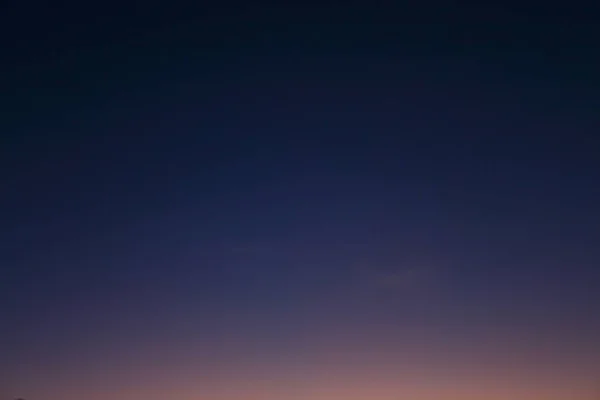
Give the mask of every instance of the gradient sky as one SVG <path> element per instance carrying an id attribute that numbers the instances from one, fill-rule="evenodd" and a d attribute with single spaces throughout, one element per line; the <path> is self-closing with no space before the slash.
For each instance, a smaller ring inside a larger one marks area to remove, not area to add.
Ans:
<path id="1" fill-rule="evenodd" d="M 342 400 L 512 400 L 597 399 L 600 392 L 600 147 L 594 135 L 600 132 L 600 69 L 593 17 L 598 10 L 552 9 L 531 4 L 476 7 L 379 7 L 368 5 L 303 7 L 231 4 L 205 9 L 154 9 L 69 7 L 63 10 L 33 3 L 11 5 L 2 16 L 2 85 L 0 235 L 0 399 L 55 400 Z"/>

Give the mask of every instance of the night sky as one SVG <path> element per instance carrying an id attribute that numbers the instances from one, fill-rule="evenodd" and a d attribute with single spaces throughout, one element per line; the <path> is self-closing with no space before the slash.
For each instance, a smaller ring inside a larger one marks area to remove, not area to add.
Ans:
<path id="1" fill-rule="evenodd" d="M 123 3 L 99 6 L 35 2 L 11 3 L 0 12 L 0 271 L 0 399 L 55 400 L 594 400 L 600 395 L 600 138 L 600 10 L 516 2 L 503 5 L 388 5 L 372 2 L 306 6 L 230 3 L 201 7 Z"/>

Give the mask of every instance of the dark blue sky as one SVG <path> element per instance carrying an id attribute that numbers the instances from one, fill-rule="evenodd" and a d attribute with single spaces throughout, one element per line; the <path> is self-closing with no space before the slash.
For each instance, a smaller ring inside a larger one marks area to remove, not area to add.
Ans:
<path id="1" fill-rule="evenodd" d="M 226 5 L 204 9 L 69 8 L 64 11 L 36 6 L 13 5 L 3 17 L 1 176 L 4 188 L 0 202 L 1 320 L 8 322 L 0 334 L 1 396 L 71 400 L 76 397 L 132 400 L 171 397 L 196 399 L 281 398 L 281 394 L 247 371 L 261 371 L 286 392 L 318 399 L 332 389 L 315 376 L 326 372 L 356 391 L 344 398 L 426 397 L 423 387 L 391 384 L 399 376 L 417 376 L 437 399 L 507 389 L 513 399 L 586 392 L 598 374 L 600 322 L 600 190 L 599 131 L 600 85 L 593 10 L 551 10 L 549 6 L 421 7 L 285 7 Z M 542 382 L 538 388 L 523 388 L 494 368 L 499 365 L 524 371 Z M 469 376 L 460 392 L 439 383 L 463 368 Z M 375 385 L 374 370 L 387 379 Z"/>

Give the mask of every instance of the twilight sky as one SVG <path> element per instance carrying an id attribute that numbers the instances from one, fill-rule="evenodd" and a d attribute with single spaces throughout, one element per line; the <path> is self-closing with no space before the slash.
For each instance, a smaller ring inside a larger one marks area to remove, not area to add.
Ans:
<path id="1" fill-rule="evenodd" d="M 0 400 L 22 397 L 28 400 L 399 400 L 591 400 L 600 394 L 600 145 L 600 93 L 597 10 L 556 9 L 523 3 L 501 6 L 380 6 L 364 4 L 299 7 L 233 3 L 207 8 L 136 8 L 129 4 L 95 9 L 74 5 L 61 9 L 34 2 L 10 5 L 0 18 L 2 39 L 0 150 L 0 322 Z"/>

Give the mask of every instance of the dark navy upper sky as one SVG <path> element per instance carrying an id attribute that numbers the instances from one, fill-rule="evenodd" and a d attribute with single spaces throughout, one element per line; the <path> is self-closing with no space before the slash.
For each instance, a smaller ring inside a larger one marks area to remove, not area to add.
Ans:
<path id="1" fill-rule="evenodd" d="M 205 8 L 72 7 L 14 4 L 2 16 L 2 83 L 0 235 L 0 320 L 7 322 L 0 333 L 0 396 L 70 400 L 75 398 L 131 400 L 172 397 L 188 399 L 290 398 L 292 382 L 299 398 L 336 398 L 317 376 L 328 370 L 341 397 L 358 399 L 408 396 L 426 400 L 423 387 L 440 388 L 430 396 L 443 400 L 459 393 L 498 393 L 502 387 L 515 399 L 590 388 L 599 371 L 600 285 L 600 146 L 600 87 L 595 10 L 553 9 L 547 5 L 385 7 L 365 4 L 307 7 L 230 4 Z M 542 380 L 539 389 L 525 389 L 507 378 L 490 365 L 517 366 Z M 470 377 L 461 392 L 441 384 L 444 378 L 463 368 Z M 284 394 L 244 376 L 246 369 L 263 373 L 279 384 Z M 399 355 L 407 352 L 436 372 L 424 372 Z M 394 387 L 395 373 L 426 383 Z M 373 370 L 390 377 L 382 383 L 371 376 Z"/>

